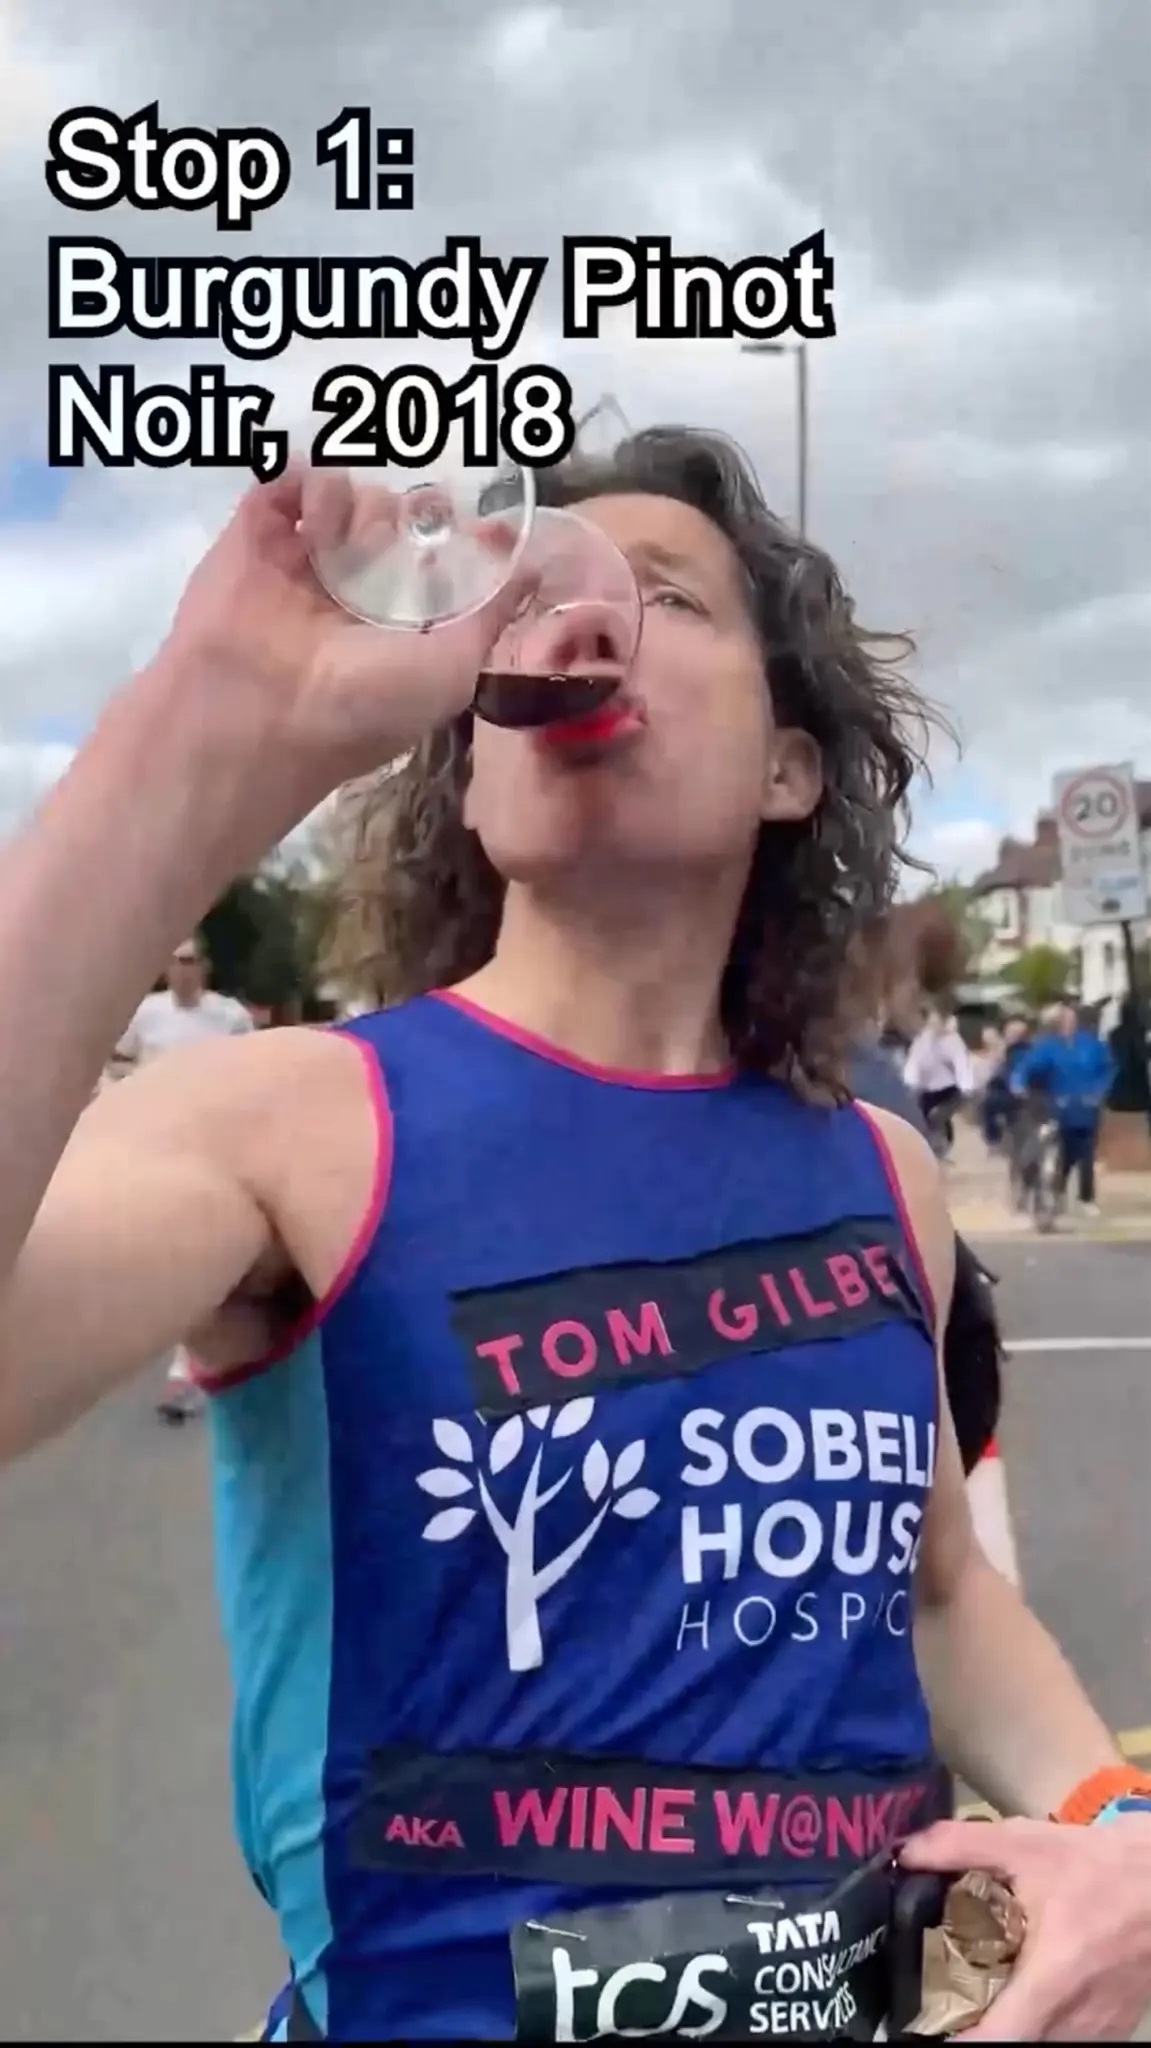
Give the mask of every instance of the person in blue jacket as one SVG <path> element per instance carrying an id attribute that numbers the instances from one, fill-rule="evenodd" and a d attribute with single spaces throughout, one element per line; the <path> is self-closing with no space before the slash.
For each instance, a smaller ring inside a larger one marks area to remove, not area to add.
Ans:
<path id="1" fill-rule="evenodd" d="M 1073 1172 L 1077 1175 L 1078 1196 L 1084 1209 L 1095 1214 L 1095 1166 L 1101 1113 L 1116 1073 L 1114 1055 L 1096 1032 L 1082 1024 L 1076 1008 L 1068 1002 L 1060 1006 L 1053 1030 L 1039 1038 L 1015 1070 L 1014 1084 L 1018 1090 L 1037 1090 L 1050 1097 L 1060 1134 L 1060 1193 L 1065 1193 Z"/>

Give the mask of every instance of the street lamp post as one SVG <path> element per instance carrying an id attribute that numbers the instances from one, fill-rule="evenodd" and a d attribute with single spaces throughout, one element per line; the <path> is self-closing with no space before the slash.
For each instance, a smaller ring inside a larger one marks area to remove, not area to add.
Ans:
<path id="1" fill-rule="evenodd" d="M 577 453 L 589 453 L 589 445 L 586 439 L 586 430 L 593 426 L 598 429 L 604 453 L 632 434 L 631 425 L 613 393 L 605 393 L 576 420 L 575 449 Z M 595 436 L 591 442 L 591 452 L 595 452 Z"/>
<path id="2" fill-rule="evenodd" d="M 796 366 L 796 421 L 798 512 L 798 529 L 801 537 L 806 537 L 807 525 L 809 437 L 808 430 L 808 378 L 806 345 L 802 342 L 794 344 L 771 341 L 742 343 L 741 352 L 754 355 L 793 356 Z"/>

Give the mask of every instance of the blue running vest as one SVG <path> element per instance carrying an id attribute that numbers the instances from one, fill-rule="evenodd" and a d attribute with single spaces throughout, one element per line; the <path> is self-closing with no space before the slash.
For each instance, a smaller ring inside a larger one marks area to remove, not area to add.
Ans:
<path id="1" fill-rule="evenodd" d="M 430 996 L 341 1027 L 360 1043 L 375 1088 L 380 1125 L 380 1192 L 341 1279 L 275 1363 L 220 1383 L 211 1401 L 218 1586 L 234 1685 L 234 1792 L 238 1837 L 254 1879 L 276 1914 L 295 1983 L 319 2032 L 334 2039 L 511 2037 L 515 2027 L 509 1928 L 651 1884 L 697 1845 L 687 1766 L 784 1772 L 914 1766 L 932 1747 L 909 1634 L 911 1575 L 936 1452 L 937 1398 L 930 1300 L 881 1143 L 861 1111 L 807 1106 L 782 1086 L 749 1076 L 667 1080 L 585 1068 L 451 996 Z M 814 1844 L 834 1855 L 830 1811 L 771 1811 L 801 1879 Z M 645 1818 L 611 1774 L 618 1760 L 667 1781 Z M 719 1796 L 724 1841 L 765 1824 L 735 1794 Z M 600 1791 L 573 1791 L 571 1765 L 547 1759 L 604 1760 Z M 497 1874 L 476 1847 L 481 1821 L 498 1845 Z"/>

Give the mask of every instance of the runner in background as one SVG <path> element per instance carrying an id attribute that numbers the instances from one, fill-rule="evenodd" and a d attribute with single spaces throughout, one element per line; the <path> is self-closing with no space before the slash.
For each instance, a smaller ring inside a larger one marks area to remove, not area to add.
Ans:
<path id="1" fill-rule="evenodd" d="M 1102 1110 L 1116 1073 L 1116 1058 L 1095 1030 L 1082 1023 L 1076 1006 L 1065 1002 L 1057 1007 L 1053 1031 L 1039 1040 L 1019 1066 L 1017 1079 L 1024 1090 L 1039 1091 L 1051 1100 L 1060 1138 L 1060 1195 L 1066 1197 L 1071 1176 L 1076 1175 L 1080 1209 L 1087 1216 L 1097 1216 L 1095 1165 Z"/>
<path id="2" fill-rule="evenodd" d="M 941 1011 L 932 1011 L 911 1045 L 903 1077 L 915 1093 L 935 1150 L 947 1158 L 954 1144 L 954 1116 L 965 1098 L 973 1092 L 974 1082 L 970 1057 L 953 1017 Z"/>
<path id="3" fill-rule="evenodd" d="M 241 1002 L 208 988 L 209 960 L 201 942 L 196 935 L 180 944 L 173 952 L 166 971 L 166 985 L 144 997 L 109 1063 L 108 1077 L 119 1080 L 174 1049 L 212 1038 L 240 1035 L 258 1028 L 254 1017 Z M 165 1363 L 165 1391 L 156 1411 L 168 1423 L 179 1424 L 202 1409 L 204 1397 L 194 1383 L 187 1348 L 180 1344 L 169 1354 Z"/>

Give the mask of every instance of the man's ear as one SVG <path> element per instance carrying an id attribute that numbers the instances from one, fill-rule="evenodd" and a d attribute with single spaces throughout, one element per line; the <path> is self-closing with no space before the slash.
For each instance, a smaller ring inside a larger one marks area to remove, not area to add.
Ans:
<path id="1" fill-rule="evenodd" d="M 801 729 L 784 728 L 775 732 L 765 777 L 760 815 L 765 823 L 800 822 L 812 816 L 823 794 L 824 782 L 821 752 L 815 738 Z"/>

